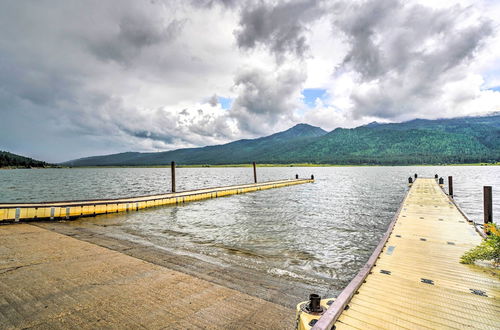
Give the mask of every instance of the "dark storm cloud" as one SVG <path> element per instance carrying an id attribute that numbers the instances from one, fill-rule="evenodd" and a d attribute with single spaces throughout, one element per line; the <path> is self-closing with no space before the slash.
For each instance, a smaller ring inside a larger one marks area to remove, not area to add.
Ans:
<path id="1" fill-rule="evenodd" d="M 278 123 L 293 123 L 294 110 L 300 107 L 299 101 L 301 88 L 307 78 L 307 74 L 304 60 L 308 54 L 309 47 L 306 34 L 309 24 L 324 15 L 322 1 L 302 0 L 298 1 L 286 1 L 270 2 L 258 1 L 243 8 L 239 20 L 239 26 L 234 33 L 239 48 L 244 50 L 265 49 L 275 56 L 276 61 L 273 68 L 252 67 L 243 69 L 237 72 L 235 78 L 235 85 L 238 95 L 232 105 L 230 116 L 236 120 L 241 131 L 253 134 L 263 134 L 268 132 Z"/>
<path id="2" fill-rule="evenodd" d="M 351 65 L 353 69 L 360 73 L 367 78 L 375 77 L 382 73 L 382 67 L 380 50 L 373 40 L 376 34 L 375 27 L 394 15 L 402 7 L 398 0 L 383 0 L 381 1 L 375 1 L 365 2 L 361 4 L 352 2 L 340 3 L 336 6 L 337 15 L 334 16 L 334 23 L 341 31 L 345 33 L 351 46 L 351 49 L 346 56 L 344 60 L 344 64 Z"/>
<path id="3" fill-rule="evenodd" d="M 321 1 L 307 0 L 301 0 L 299 1 L 293 1 L 273 3 L 259 2 L 255 5 L 247 7 L 243 9 L 239 23 L 240 27 L 235 33 L 238 46 L 244 49 L 251 49 L 257 46 L 262 45 L 268 48 L 271 52 L 275 54 L 278 60 L 282 60 L 286 52 L 302 58 L 306 53 L 308 49 L 307 41 L 304 33 L 307 29 L 307 24 L 319 17 L 323 14 L 321 7 Z"/>
<path id="4" fill-rule="evenodd" d="M 213 107 L 217 106 L 219 103 L 219 102 L 218 98 L 216 94 L 215 94 L 209 98 L 208 103 Z"/>
<path id="5" fill-rule="evenodd" d="M 79 87 L 79 82 L 62 70 L 50 70 L 49 68 L 35 65 L 32 63 L 23 62 L 22 65 L 17 64 L 18 59 L 9 57 L 4 54 L 0 54 L 0 81 L 3 90 L 19 97 L 34 104 L 43 105 L 54 105 L 61 99 L 71 98 L 74 94 L 74 90 Z"/>
<path id="6" fill-rule="evenodd" d="M 493 33 L 491 22 L 481 19 L 472 24 L 463 25 L 471 15 L 471 8 L 463 8 L 459 6 L 439 10 L 397 0 L 372 0 L 359 3 L 345 2 L 337 5 L 334 20 L 334 27 L 345 35 L 350 45 L 350 49 L 338 71 L 352 70 L 360 75 L 360 83 L 374 84 L 365 88 L 356 88 L 352 94 L 355 117 L 372 116 L 383 118 L 394 118 L 423 110 L 427 107 L 432 107 L 432 101 L 439 96 L 445 84 L 462 78 L 467 71 L 464 66 L 473 58 L 484 40 Z"/>
<path id="7" fill-rule="evenodd" d="M 191 0 L 191 3 L 195 6 L 203 7 L 207 8 L 211 8 L 215 6 L 221 5 L 221 6 L 229 8 L 233 8 L 243 4 L 243 2 L 242 1 L 234 0 Z"/>
<path id="8" fill-rule="evenodd" d="M 169 135 L 158 133 L 153 132 L 145 130 L 139 131 L 131 131 L 123 127 L 123 131 L 126 132 L 130 135 L 138 138 L 145 139 L 149 139 L 157 141 L 166 142 L 164 143 L 170 144 L 174 142 L 174 138 L 170 135 Z"/>
<path id="9" fill-rule="evenodd" d="M 238 90 L 238 96 L 234 101 L 231 113 L 232 117 L 237 119 L 240 129 L 253 133 L 260 133 L 264 132 L 274 125 L 279 120 L 289 120 L 292 115 L 293 111 L 297 106 L 296 100 L 300 92 L 300 87 L 305 79 L 305 73 L 300 68 L 288 67 L 282 67 L 273 72 L 267 72 L 257 69 L 250 69 L 239 72 L 235 79 L 235 84 Z"/>
<path id="10" fill-rule="evenodd" d="M 174 19 L 167 24 L 160 20 L 156 21 L 150 17 L 140 13 L 134 13 L 120 18 L 114 33 L 109 34 L 103 38 L 95 38 L 95 36 L 86 40 L 91 51 L 98 57 L 105 60 L 112 60 L 124 63 L 129 63 L 136 56 L 140 53 L 142 49 L 156 44 L 167 43 L 175 39 L 179 34 L 186 20 L 180 20 Z"/>

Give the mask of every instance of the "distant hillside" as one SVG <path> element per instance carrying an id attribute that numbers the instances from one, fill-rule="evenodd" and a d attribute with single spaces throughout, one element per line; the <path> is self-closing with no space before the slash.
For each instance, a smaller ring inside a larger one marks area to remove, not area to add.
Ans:
<path id="1" fill-rule="evenodd" d="M 4 151 L 0 151 L 0 167 L 45 167 L 49 165 L 48 163 L 42 161 L 34 160 L 34 159 L 18 155 L 8 152 Z"/>
<path id="2" fill-rule="evenodd" d="M 297 125 L 285 131 L 261 138 L 236 141 L 228 144 L 198 148 L 180 149 L 172 151 L 155 153 L 141 153 L 131 152 L 104 156 L 92 157 L 69 161 L 64 165 L 79 166 L 120 165 L 165 165 L 175 161 L 180 164 L 236 164 L 254 161 L 262 163 L 297 163 L 360 164 L 384 164 L 388 165 L 490 162 L 500 161 L 500 115 L 484 117 L 468 117 L 448 119 L 428 120 L 418 119 L 401 123 L 382 124 L 374 122 L 367 125 L 351 129 L 338 128 L 328 133 L 320 128 L 304 124 Z"/>
<path id="3" fill-rule="evenodd" d="M 299 124 L 287 130 L 265 137 L 254 139 L 244 139 L 222 145 L 210 146 L 199 148 L 178 149 L 173 151 L 152 153 L 143 153 L 129 152 L 117 154 L 84 158 L 71 161 L 64 163 L 64 165 L 73 166 L 104 166 L 127 165 L 163 165 L 170 164 L 171 161 L 175 161 L 180 164 L 228 164 L 247 163 L 254 160 L 259 161 L 267 157 L 271 154 L 287 153 L 294 146 L 306 144 L 327 133 L 322 128 L 304 124 Z"/>

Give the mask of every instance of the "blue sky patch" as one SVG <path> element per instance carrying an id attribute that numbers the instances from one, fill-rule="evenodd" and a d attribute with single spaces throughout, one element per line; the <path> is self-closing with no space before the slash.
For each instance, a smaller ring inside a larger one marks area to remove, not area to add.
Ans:
<path id="1" fill-rule="evenodd" d="M 488 88 L 488 90 L 492 90 L 495 91 L 500 92 L 500 86 L 496 86 L 494 87 Z"/>
<path id="2" fill-rule="evenodd" d="M 317 88 L 312 88 L 310 89 L 304 89 L 302 92 L 302 96 L 303 94 L 304 98 L 303 102 L 310 107 L 314 107 L 315 106 L 315 102 L 317 98 L 323 100 L 326 95 L 326 91 L 325 89 Z"/>
<path id="3" fill-rule="evenodd" d="M 222 108 L 226 110 L 230 109 L 232 104 L 233 100 L 234 99 L 230 98 L 221 97 L 219 95 L 218 100 Z"/>

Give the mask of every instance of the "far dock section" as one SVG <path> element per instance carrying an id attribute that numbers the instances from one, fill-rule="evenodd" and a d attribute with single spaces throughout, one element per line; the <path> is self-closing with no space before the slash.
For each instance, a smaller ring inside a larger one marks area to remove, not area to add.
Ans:
<path id="1" fill-rule="evenodd" d="M 497 329 L 500 324 L 500 279 L 491 270 L 477 266 L 460 264 L 459 260 L 462 254 L 481 242 L 481 236 L 475 231 L 475 227 L 445 193 L 434 179 L 418 178 L 412 185 L 400 208 L 383 239 L 368 262 L 313 326 L 314 330 L 338 329 L 427 328 L 468 328 Z"/>
<path id="2" fill-rule="evenodd" d="M 0 204 L 0 222 L 5 221 L 16 221 L 42 219 L 67 219 L 85 216 L 92 216 L 101 214 L 134 211 L 146 208 L 167 205 L 172 205 L 205 199 L 220 197 L 294 185 L 314 182 L 313 178 L 309 179 L 295 179 L 265 182 L 212 188 L 145 196 L 125 198 L 82 201 L 68 201 L 33 203 L 6 203 Z"/>

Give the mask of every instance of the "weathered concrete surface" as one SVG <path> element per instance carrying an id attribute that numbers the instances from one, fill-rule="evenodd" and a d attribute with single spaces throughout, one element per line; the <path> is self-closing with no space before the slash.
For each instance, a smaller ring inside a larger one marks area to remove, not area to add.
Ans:
<path id="1" fill-rule="evenodd" d="M 306 300 L 310 293 L 317 292 L 317 288 L 311 283 L 277 277 L 267 273 L 246 267 L 242 265 L 233 264 L 229 267 L 226 265 L 208 262 L 188 255 L 168 251 L 159 247 L 144 244 L 122 237 L 114 226 L 104 226 L 85 220 L 80 220 L 63 222 L 55 221 L 34 223 L 34 225 L 113 250 L 143 260 L 205 280 L 287 307 L 294 309 L 298 302 Z M 114 215 L 103 215 L 102 217 L 114 217 Z"/>
<path id="2" fill-rule="evenodd" d="M 129 256 L 122 253 L 28 224 L 0 225 L 0 329 L 25 328 L 59 329 L 64 328 L 125 328 L 210 329 L 293 329 L 294 317 L 293 310 L 241 292 L 183 273 Z"/>

